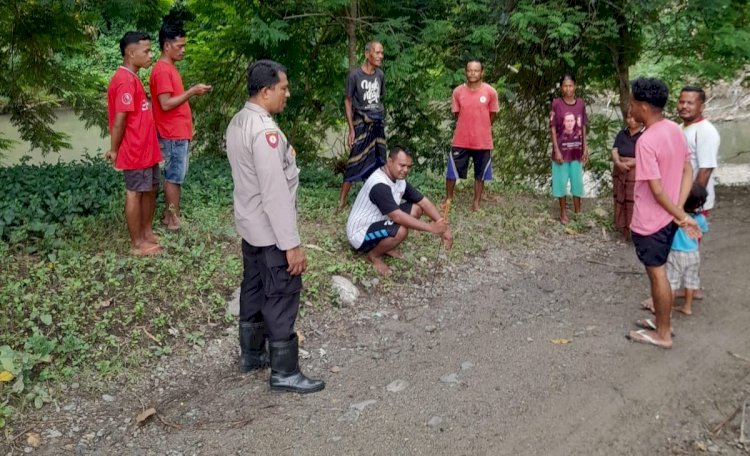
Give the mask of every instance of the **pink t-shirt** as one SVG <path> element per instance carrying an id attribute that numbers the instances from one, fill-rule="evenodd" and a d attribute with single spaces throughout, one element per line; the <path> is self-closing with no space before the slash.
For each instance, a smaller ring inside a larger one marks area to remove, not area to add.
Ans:
<path id="1" fill-rule="evenodd" d="M 649 180 L 660 180 L 664 192 L 674 204 L 678 202 L 684 165 L 690 158 L 686 140 L 681 128 L 673 121 L 666 119 L 662 119 L 646 129 L 636 144 L 636 171 L 634 193 L 635 200 L 631 228 L 633 232 L 644 236 L 653 234 L 660 230 L 672 221 L 673 217 L 655 199 L 648 184 Z"/>
<path id="2" fill-rule="evenodd" d="M 495 89 L 487 83 L 482 83 L 478 89 L 470 90 L 464 83 L 454 89 L 452 97 L 452 112 L 457 114 L 457 121 L 452 144 L 455 147 L 477 150 L 491 150 L 493 146 L 490 117 L 490 113 L 495 113 L 499 111 L 498 95 Z"/>

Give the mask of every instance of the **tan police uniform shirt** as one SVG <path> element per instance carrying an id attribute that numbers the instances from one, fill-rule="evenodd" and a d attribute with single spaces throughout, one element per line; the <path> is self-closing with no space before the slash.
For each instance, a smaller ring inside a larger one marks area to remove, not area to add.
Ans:
<path id="1" fill-rule="evenodd" d="M 226 136 L 226 146 L 234 183 L 234 211 L 236 228 L 241 237 L 250 244 L 256 247 L 275 245 L 281 250 L 288 250 L 301 245 L 297 227 L 296 194 L 299 182 L 294 150 L 269 113 L 260 106 L 247 101 L 245 106 L 234 116 L 227 129 Z"/>

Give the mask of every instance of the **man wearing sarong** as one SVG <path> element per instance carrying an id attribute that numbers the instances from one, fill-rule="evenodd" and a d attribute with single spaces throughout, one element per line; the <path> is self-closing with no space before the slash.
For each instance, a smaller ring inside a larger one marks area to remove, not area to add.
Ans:
<path id="1" fill-rule="evenodd" d="M 383 104 L 383 98 L 385 94 L 384 81 L 384 74 L 381 68 L 384 52 L 383 45 L 375 40 L 365 44 L 365 63 L 350 72 L 347 79 L 345 91 L 345 109 L 349 130 L 346 144 L 350 149 L 350 155 L 346 167 L 338 205 L 339 209 L 346 206 L 348 193 L 353 182 L 366 180 L 369 175 L 385 163 L 386 147 L 384 124 L 385 111 Z"/>

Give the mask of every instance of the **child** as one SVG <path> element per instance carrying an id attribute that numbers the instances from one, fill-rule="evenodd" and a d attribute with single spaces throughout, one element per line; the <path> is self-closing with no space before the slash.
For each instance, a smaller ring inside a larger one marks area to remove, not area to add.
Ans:
<path id="1" fill-rule="evenodd" d="M 676 291 L 685 288 L 685 302 L 683 306 L 674 306 L 673 310 L 688 315 L 692 315 L 692 304 L 695 292 L 700 289 L 699 271 L 700 267 L 699 240 L 689 238 L 682 228 L 678 228 L 675 234 L 667 261 L 667 275 L 674 298 Z M 702 212 L 702 208 L 707 198 L 707 190 L 699 184 L 694 183 L 683 207 L 686 213 L 697 221 L 703 233 L 708 231 L 707 221 Z M 655 325 L 652 320 L 646 319 L 635 322 L 638 326 L 648 329 L 654 329 Z M 653 302 L 650 297 L 641 303 L 642 307 L 653 312 Z"/>
<path id="2" fill-rule="evenodd" d="M 694 293 L 700 289 L 700 280 L 699 276 L 700 264 L 699 240 L 689 238 L 682 228 L 678 228 L 671 246 L 671 250 L 667 260 L 667 275 L 673 292 L 685 287 L 685 301 L 683 306 L 676 307 L 672 309 L 687 315 L 691 315 Z M 695 182 L 683 208 L 688 215 L 697 221 L 703 233 L 708 231 L 707 220 L 701 212 L 707 198 L 707 192 L 706 188 Z"/>
<path id="3" fill-rule="evenodd" d="M 588 161 L 588 152 L 586 138 L 587 115 L 584 101 L 575 94 L 575 78 L 567 72 L 562 78 L 560 87 L 562 96 L 553 101 L 550 111 L 550 128 L 552 143 L 552 196 L 559 199 L 560 213 L 559 217 L 562 224 L 569 223 L 566 207 L 567 184 L 569 180 L 573 198 L 574 212 L 581 213 L 581 198 L 584 194 L 583 179 L 583 165 Z"/>

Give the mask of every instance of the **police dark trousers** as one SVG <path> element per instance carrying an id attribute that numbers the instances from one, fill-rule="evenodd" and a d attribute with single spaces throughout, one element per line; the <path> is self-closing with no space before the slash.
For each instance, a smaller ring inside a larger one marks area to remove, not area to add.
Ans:
<path id="1" fill-rule="evenodd" d="M 292 276 L 287 272 L 288 264 L 285 253 L 275 246 L 255 247 L 243 240 L 242 244 L 244 272 L 240 297 L 240 344 L 242 352 L 240 360 L 240 371 L 245 372 L 271 365 L 270 385 L 273 390 L 288 391 L 304 394 L 322 390 L 325 386 L 324 381 L 309 379 L 300 372 L 298 362 L 298 341 L 294 326 L 299 307 L 299 296 L 302 285 L 301 276 Z M 266 350 L 264 337 L 267 333 L 269 341 L 270 356 Z"/>
<path id="2" fill-rule="evenodd" d="M 295 333 L 294 326 L 298 311 L 302 284 L 301 276 L 292 276 L 287 272 L 288 264 L 286 257 L 286 253 L 275 246 L 255 247 L 243 240 L 242 245 L 244 273 L 241 285 L 239 322 L 249 322 L 254 323 L 265 322 L 265 331 L 270 341 L 287 342 Z"/>

